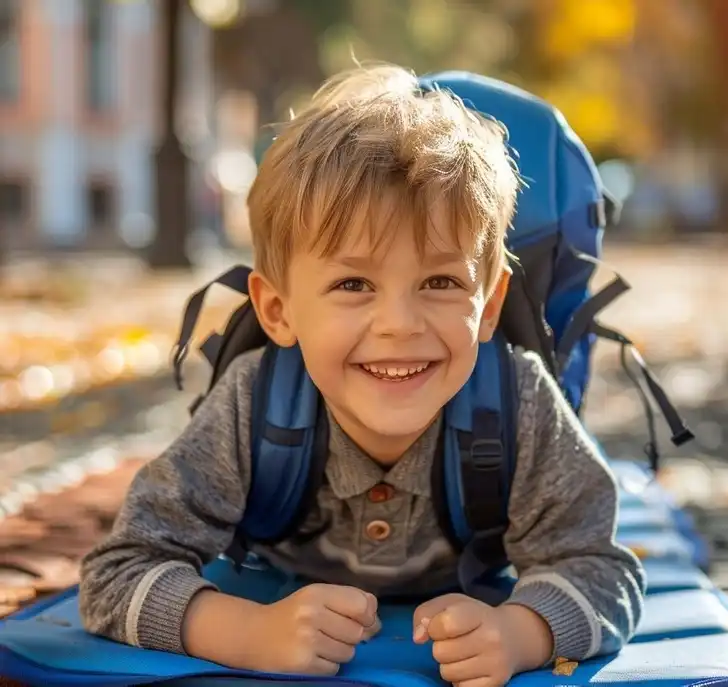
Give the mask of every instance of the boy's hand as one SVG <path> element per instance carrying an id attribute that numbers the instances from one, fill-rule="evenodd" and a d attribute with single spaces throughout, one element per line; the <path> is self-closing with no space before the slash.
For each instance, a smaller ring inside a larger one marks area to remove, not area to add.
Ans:
<path id="1" fill-rule="evenodd" d="M 417 608 L 414 615 L 414 642 L 421 643 L 433 639 L 433 655 L 439 664 L 442 678 L 458 687 L 499 687 L 507 683 L 514 674 L 542 666 L 551 657 L 553 641 L 549 627 L 541 617 L 526 607 L 514 605 L 506 605 L 495 608 L 462 594 L 449 594 L 424 603 Z"/>
<path id="2" fill-rule="evenodd" d="M 374 596 L 355 587 L 321 584 L 312 584 L 271 605 L 260 607 L 260 614 L 256 616 L 261 637 L 260 650 L 254 668 L 262 671 L 327 675 L 333 675 L 337 673 L 341 664 L 348 662 L 353 658 L 357 644 L 370 638 L 380 630 L 381 626 L 377 613 L 377 601 Z"/>

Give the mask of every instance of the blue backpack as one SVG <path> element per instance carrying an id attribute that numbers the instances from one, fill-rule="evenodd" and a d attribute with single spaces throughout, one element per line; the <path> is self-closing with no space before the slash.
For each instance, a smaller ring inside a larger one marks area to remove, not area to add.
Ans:
<path id="1" fill-rule="evenodd" d="M 521 192 L 508 248 L 518 257 L 498 328 L 492 341 L 480 346 L 476 367 L 466 386 L 445 406 L 443 430 L 432 474 L 433 500 L 443 530 L 464 559 L 493 570 L 506 565 L 502 539 L 506 528 L 509 491 L 515 466 L 518 400 L 512 355 L 512 345 L 538 352 L 578 414 L 589 382 L 591 351 L 596 335 L 621 343 L 623 351 L 633 343 L 622 334 L 598 324 L 594 316 L 630 287 L 619 277 L 594 295 L 588 285 L 599 259 L 604 228 L 616 219 L 617 207 L 606 194 L 591 156 L 558 111 L 533 95 L 502 82 L 464 72 L 446 72 L 421 78 L 420 88 L 449 90 L 470 108 L 505 124 L 527 187 Z M 266 347 L 253 393 L 252 440 L 252 486 L 231 557 L 240 560 L 251 541 L 272 544 L 294 535 L 309 510 L 321 484 L 328 455 L 328 430 L 322 400 L 306 371 L 299 348 L 279 348 L 267 339 L 248 300 L 233 314 L 222 334 L 213 334 L 200 348 L 212 366 L 211 389 L 237 355 L 255 348 Z M 188 302 L 174 356 L 175 377 L 180 388 L 182 363 L 208 288 L 217 282 L 246 295 L 249 269 L 239 264 L 191 296 Z M 640 357 L 636 355 L 648 389 L 668 420 L 676 446 L 693 437 Z M 635 380 L 649 414 L 650 439 L 648 453 L 652 469 L 657 469 L 657 454 L 650 404 L 639 382 Z M 192 413 L 204 399 L 204 394 L 191 406 Z"/>

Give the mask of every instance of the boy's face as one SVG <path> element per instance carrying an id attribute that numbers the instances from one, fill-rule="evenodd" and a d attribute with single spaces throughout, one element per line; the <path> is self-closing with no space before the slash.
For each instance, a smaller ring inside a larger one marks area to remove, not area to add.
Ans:
<path id="1" fill-rule="evenodd" d="M 479 342 L 491 338 L 507 288 L 508 275 L 505 271 L 487 304 L 485 291 L 489 280 L 477 261 L 457 247 L 446 231 L 438 231 L 436 220 L 423 258 L 418 254 L 411 231 L 401 231 L 374 254 L 366 240 L 345 242 L 338 254 L 323 257 L 304 251 L 293 256 L 288 269 L 288 295 L 282 295 L 260 277 L 251 278 L 251 290 L 256 309 L 269 335 L 280 345 L 300 344 L 308 372 L 339 423 L 354 441 L 377 460 L 394 461 L 412 444 L 468 379 L 475 364 Z"/>

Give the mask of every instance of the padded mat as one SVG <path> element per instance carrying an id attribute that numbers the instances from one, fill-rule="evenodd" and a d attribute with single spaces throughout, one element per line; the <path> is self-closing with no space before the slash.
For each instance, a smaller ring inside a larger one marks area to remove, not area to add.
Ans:
<path id="1" fill-rule="evenodd" d="M 676 527 L 676 521 L 672 510 L 663 504 L 648 504 L 637 506 L 620 506 L 617 522 L 618 528 L 621 532 L 633 529 L 669 529 L 674 530 Z"/>
<path id="2" fill-rule="evenodd" d="M 253 683 L 290 681 L 294 676 L 262 675 L 230 670 L 214 664 L 183 656 L 142 650 L 90 636 L 81 629 L 75 593 L 68 593 L 49 605 L 28 608 L 20 617 L 8 620 L 0 625 L 0 663 L 6 676 L 24 680 L 32 685 L 124 685 L 149 683 L 163 678 L 204 677 L 197 685 L 215 685 L 222 676 L 239 677 L 234 682 L 227 680 L 219 684 L 248 684 L 247 677 L 254 678 Z M 723 598 L 715 592 L 700 589 L 649 596 L 638 639 L 616 656 L 584 662 L 571 676 L 555 676 L 548 669 L 519 676 L 512 683 L 517 687 L 545 687 L 565 685 L 624 683 L 649 684 L 654 681 L 669 687 L 709 678 L 728 677 L 728 632 L 717 633 L 728 628 L 728 613 Z M 381 634 L 358 649 L 356 658 L 332 682 L 344 685 L 353 683 L 389 687 L 423 687 L 442 683 L 429 646 L 415 645 L 411 640 L 411 608 L 404 606 L 382 606 L 381 611 L 383 626 Z M 312 679 L 300 677 L 302 682 L 331 684 L 332 680 Z M 237 578 L 231 566 L 217 565 L 218 572 L 227 571 Z M 647 641 L 670 637 L 672 641 Z M 693 632 L 704 636 L 684 637 Z"/>
<path id="3" fill-rule="evenodd" d="M 617 540 L 624 545 L 630 547 L 641 559 L 664 559 L 679 562 L 696 563 L 704 556 L 699 542 L 688 538 L 677 531 L 671 530 L 664 530 L 634 529 L 617 533 Z"/>
<path id="4" fill-rule="evenodd" d="M 722 592 L 702 590 L 689 590 L 648 596 L 645 601 L 644 613 L 633 642 L 671 639 L 721 633 L 728 633 L 728 599 Z"/>
<path id="5" fill-rule="evenodd" d="M 697 589 L 712 589 L 714 585 L 706 574 L 691 564 L 657 559 L 651 559 L 643 561 L 647 579 L 647 594 L 659 594 L 667 592 Z"/>

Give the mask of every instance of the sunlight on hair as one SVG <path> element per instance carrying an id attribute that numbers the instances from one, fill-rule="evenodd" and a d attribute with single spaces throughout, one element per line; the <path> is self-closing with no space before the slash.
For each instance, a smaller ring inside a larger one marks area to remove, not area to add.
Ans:
<path id="1" fill-rule="evenodd" d="M 446 209 L 450 233 L 466 251 L 484 261 L 486 268 L 495 275 L 506 257 L 505 234 L 513 216 L 520 180 L 514 160 L 508 154 L 505 127 L 466 108 L 459 98 L 438 89 L 426 92 L 420 89 L 415 73 L 388 63 L 362 64 L 329 78 L 313 95 L 309 105 L 280 127 L 279 133 L 263 159 L 249 196 L 250 222 L 256 258 L 256 268 L 281 287 L 285 287 L 287 265 L 296 250 L 318 250 L 323 256 L 337 251 L 353 231 L 361 231 L 363 212 L 369 240 L 376 246 L 405 224 L 413 229 L 418 250 L 424 250 L 435 206 Z M 396 198 L 388 221 L 378 221 L 385 198 Z"/>

